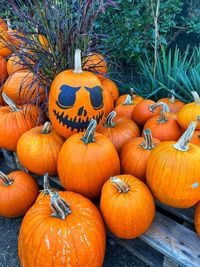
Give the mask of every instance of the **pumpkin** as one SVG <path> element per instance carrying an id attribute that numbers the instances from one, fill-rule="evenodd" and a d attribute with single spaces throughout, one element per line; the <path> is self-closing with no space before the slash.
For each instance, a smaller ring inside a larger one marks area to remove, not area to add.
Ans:
<path id="1" fill-rule="evenodd" d="M 0 107 L 4 105 L 3 99 L 1 93 L 0 94 Z"/>
<path id="2" fill-rule="evenodd" d="M 48 174 L 53 176 L 57 174 L 57 167 L 58 155 L 61 148 L 65 140 L 60 136 L 57 133 L 51 126 L 50 122 L 46 122 L 43 126 L 38 126 L 27 131 L 22 135 L 18 141 L 17 148 L 17 153 L 19 160 L 23 166 L 32 172 L 38 175 L 42 175 L 47 172 Z"/>
<path id="3" fill-rule="evenodd" d="M 4 58 L 0 56 L 0 84 L 4 84 L 3 83 L 6 79 L 8 74 L 7 71 L 7 64 Z"/>
<path id="4" fill-rule="evenodd" d="M 38 186 L 36 182 L 32 176 L 22 171 L 14 171 L 7 175 L 6 175 L 2 172 L 0 172 L 0 216 L 6 217 L 9 218 L 13 218 L 21 216 L 25 214 L 28 210 L 34 203 L 37 197 L 38 193 Z"/>
<path id="5" fill-rule="evenodd" d="M 81 66 L 81 51 L 76 49 L 75 56 L 75 70 L 68 70 L 64 71 L 57 75 L 53 82 L 51 86 L 49 97 L 49 107 L 48 105 L 50 119 L 55 130 L 63 136 L 68 137 L 75 133 L 82 132 L 87 128 L 89 122 L 92 118 L 96 120 L 97 124 L 101 124 L 104 116 L 104 103 L 102 86 L 100 81 L 95 75 L 90 72 L 82 71 Z"/>
<path id="6" fill-rule="evenodd" d="M 137 103 L 138 103 L 144 99 L 140 96 L 134 94 L 134 91 L 132 87 L 129 92 L 129 94 L 124 94 L 118 97 L 115 103 L 115 107 L 116 106 L 120 104 L 123 104 L 125 101 L 128 95 L 130 95 L 132 101 L 136 102 Z"/>
<path id="7" fill-rule="evenodd" d="M 46 266 L 55 266 L 64 267 L 68 266 L 91 267 L 101 267 L 103 264 L 105 251 L 106 239 L 105 229 L 103 221 L 99 212 L 95 205 L 86 198 L 73 192 L 53 192 L 51 195 L 51 200 L 48 198 L 44 198 L 37 202 L 26 214 L 22 222 L 19 235 L 18 248 L 19 259 L 21 266 L 37 267 Z"/>
<path id="8" fill-rule="evenodd" d="M 193 135 L 190 141 L 191 143 L 200 147 L 200 130 L 195 130 Z"/>
<path id="9" fill-rule="evenodd" d="M 16 72 L 21 72 L 21 71 L 26 69 L 26 68 L 23 64 L 23 63 L 17 55 L 12 54 L 9 58 L 7 62 L 7 71 L 9 75 L 10 75 Z"/>
<path id="10" fill-rule="evenodd" d="M 195 228 L 198 235 L 200 236 L 200 202 L 196 205 L 195 209 L 195 213 L 194 218 Z"/>
<path id="11" fill-rule="evenodd" d="M 8 30 L 8 26 L 6 22 L 1 18 L 0 19 L 0 33 L 4 31 L 7 31 Z"/>
<path id="12" fill-rule="evenodd" d="M 142 100 L 138 103 L 135 106 L 135 107 L 132 112 L 132 120 L 134 120 L 139 126 L 143 126 L 150 118 L 156 116 L 154 115 L 159 115 L 160 110 L 162 109 L 163 105 L 159 103 L 155 103 L 153 100 L 145 99 L 143 100 Z M 165 112 L 167 111 L 169 112 L 168 106 L 166 110 L 165 108 Z M 159 105 L 159 109 L 158 107 Z"/>
<path id="13" fill-rule="evenodd" d="M 112 97 L 113 101 L 117 101 L 116 100 L 119 96 L 119 91 L 117 85 L 111 80 L 107 78 L 104 78 L 101 83 L 102 83 L 103 89 L 107 89 L 110 93 Z"/>
<path id="14" fill-rule="evenodd" d="M 107 117 L 104 123 L 98 130 L 98 132 L 104 135 L 109 138 L 114 145 L 118 153 L 120 151 L 124 144 L 133 138 L 140 136 L 140 131 L 136 123 L 124 116 L 118 115 L 117 115 L 115 111 L 112 111 Z"/>
<path id="15" fill-rule="evenodd" d="M 107 64 L 105 59 L 101 54 L 97 53 L 90 53 L 86 58 L 84 62 L 84 69 L 87 70 L 92 71 L 96 73 L 97 73 L 99 79 L 100 78 L 102 80 L 104 79 L 104 75 L 108 72 Z"/>
<path id="16" fill-rule="evenodd" d="M 0 147 L 3 148 L 8 149 L 6 150 L 16 151 L 16 149 L 17 143 L 22 134 L 28 130 L 36 126 L 39 122 L 39 118 L 40 111 L 36 106 L 32 105 L 29 104 L 17 107 L 13 101 L 12 101 L 3 93 L 2 95 L 4 100 L 9 106 L 9 107 L 5 106 L 5 107 L 0 108 Z"/>
<path id="17" fill-rule="evenodd" d="M 200 170 L 199 166 L 200 158 L 200 149 L 198 146 L 188 143 L 193 133 L 196 126 L 196 122 L 192 122 L 187 130 L 177 142 L 170 141 L 164 142 L 158 145 L 152 152 L 149 158 L 147 165 L 146 177 L 147 183 L 151 191 L 158 200 L 163 203 L 170 206 L 178 208 L 187 208 L 191 207 L 196 204 L 199 200 L 200 192 Z"/>
<path id="18" fill-rule="evenodd" d="M 177 141 L 180 137 L 182 133 L 182 129 L 178 123 L 176 119 L 176 115 L 173 113 L 166 113 L 161 110 L 160 113 L 160 115 L 154 116 L 147 121 L 144 126 L 143 131 L 147 129 L 150 129 L 152 133 L 153 136 L 161 141 Z"/>
<path id="19" fill-rule="evenodd" d="M 169 108 L 171 113 L 177 113 L 186 105 L 183 102 L 175 98 L 174 93 L 175 95 L 175 91 L 174 90 L 170 90 L 171 92 L 171 97 L 169 98 L 163 98 L 157 101 L 159 102 L 163 102 L 167 104 Z"/>
<path id="20" fill-rule="evenodd" d="M 9 76 L 3 86 L 3 92 L 13 101 L 17 104 L 20 105 L 26 103 L 30 103 L 35 104 L 33 103 L 41 102 L 45 97 L 45 93 L 44 86 L 43 86 L 38 82 L 36 77 L 35 74 L 29 71 L 19 71 L 21 72 L 16 72 Z"/>
<path id="21" fill-rule="evenodd" d="M 146 181 L 146 168 L 148 159 L 150 155 L 153 150 L 160 142 L 158 139 L 152 138 L 151 130 L 147 129 L 144 132 L 144 139 L 143 137 L 139 137 L 129 141 L 122 147 L 120 155 L 120 159 L 122 171 L 122 173 L 124 173 L 132 175 L 138 178 L 143 181 Z"/>
<path id="22" fill-rule="evenodd" d="M 110 92 L 108 91 L 110 90 L 104 89 L 103 88 L 104 103 L 104 108 L 105 116 L 107 116 L 114 108 L 114 104 L 112 96 Z"/>
<path id="23" fill-rule="evenodd" d="M 9 42 L 8 37 L 6 33 L 7 32 L 0 32 L 0 56 L 5 58 L 11 55 L 12 54 L 12 50 L 9 48 L 8 44 Z"/>
<path id="24" fill-rule="evenodd" d="M 9 41 L 11 46 L 13 45 L 15 48 L 15 49 L 20 47 L 20 46 L 23 42 L 21 37 L 25 37 L 24 36 L 22 33 L 15 29 L 11 29 L 10 27 L 6 33 L 8 40 Z"/>
<path id="25" fill-rule="evenodd" d="M 131 101 L 131 97 L 132 96 L 128 95 L 123 103 L 120 104 L 114 107 L 116 108 L 114 110 L 117 114 L 125 116 L 130 119 L 132 118 L 132 112 L 136 105 L 138 103 L 136 99 L 132 100 Z M 137 100 L 140 101 L 140 100 L 141 99 Z"/>
<path id="26" fill-rule="evenodd" d="M 70 190 L 81 194 L 87 197 L 92 198 L 98 198 L 100 194 L 102 186 L 107 179 L 111 176 L 120 173 L 120 164 L 118 155 L 116 150 L 114 146 L 108 138 L 103 135 L 99 133 L 95 133 L 95 130 L 97 122 L 95 120 L 91 120 L 89 126 L 84 134 L 80 133 L 72 136 L 65 142 L 60 151 L 58 161 L 58 175 L 61 182 L 63 186 L 66 190 Z"/>
<path id="27" fill-rule="evenodd" d="M 187 104 L 180 110 L 177 116 L 178 123 L 180 124 L 183 129 L 187 129 L 188 126 L 191 121 L 197 121 L 197 124 L 196 129 L 199 130 L 200 130 L 200 99 L 198 94 L 196 91 L 192 91 L 191 93 L 194 99 L 194 102 Z"/>
<path id="28" fill-rule="evenodd" d="M 118 175 L 107 180 L 102 189 L 101 197 L 100 202 L 100 209 L 104 219 L 106 225 L 112 233 L 116 236 L 120 238 L 124 238 L 129 239 L 135 238 L 147 231 L 153 220 L 155 213 L 155 206 L 153 197 L 146 185 L 134 176 L 123 174 L 125 175 Z"/>

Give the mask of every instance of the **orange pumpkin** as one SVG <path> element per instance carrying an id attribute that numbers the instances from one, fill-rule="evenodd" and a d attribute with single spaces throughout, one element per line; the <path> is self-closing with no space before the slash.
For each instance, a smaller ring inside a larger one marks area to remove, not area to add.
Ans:
<path id="1" fill-rule="evenodd" d="M 146 168 L 148 159 L 150 155 L 153 150 L 160 142 L 158 139 L 152 138 L 151 131 L 147 128 L 144 132 L 144 139 L 143 137 L 139 137 L 129 141 L 123 146 L 120 155 L 120 160 L 122 169 L 122 173 L 124 173 L 132 175 L 138 178 L 143 181 L 146 181 Z"/>
<path id="2" fill-rule="evenodd" d="M 71 192 L 53 192 L 51 195 L 51 200 L 48 198 L 44 198 L 37 202 L 26 214 L 22 222 L 19 235 L 18 248 L 19 259 L 21 266 L 37 267 L 46 266 L 50 267 L 51 266 L 64 267 L 68 266 L 91 267 L 100 267 L 103 265 L 106 241 L 106 236 L 104 224 L 100 214 L 94 204 L 84 197 L 78 194 Z"/>
<path id="3" fill-rule="evenodd" d="M 115 103 L 115 107 L 116 106 L 120 104 L 123 104 L 125 101 L 128 95 L 130 95 L 132 101 L 136 102 L 137 103 L 138 103 L 144 99 L 142 97 L 135 94 L 134 93 L 133 88 L 131 88 L 129 92 L 129 94 L 124 94 L 118 97 Z"/>
<path id="4" fill-rule="evenodd" d="M 2 114 L 0 117 L 0 147 L 3 148 L 8 149 L 6 150 L 16 151 L 16 149 L 17 143 L 22 134 L 28 130 L 36 126 L 39 122 L 39 117 L 40 111 L 36 106 L 32 105 L 29 104 L 17 107 L 14 102 L 13 102 L 3 93 L 2 95 L 4 100 L 9 106 L 9 107 L 5 106 L 5 107 L 0 108 L 0 114 Z"/>
<path id="5" fill-rule="evenodd" d="M 100 202 L 100 209 L 107 227 L 108 227 L 113 234 L 118 237 L 121 238 L 131 239 L 139 236 L 147 231 L 153 220 L 155 213 L 155 206 L 153 197 L 151 193 L 145 184 L 135 177 L 130 175 L 118 175 L 105 182 L 103 187 Z"/>
<path id="6" fill-rule="evenodd" d="M 99 133 L 94 133 L 97 124 L 95 120 L 91 120 L 91 121 L 85 133 L 83 134 L 79 133 L 72 136 L 65 142 L 59 154 L 58 165 L 58 175 L 60 180 L 62 184 L 66 190 L 70 190 L 81 194 L 87 197 L 92 198 L 98 198 L 100 194 L 102 186 L 107 179 L 111 176 L 120 173 L 120 164 L 118 155 L 116 150 L 114 146 L 108 138 L 103 135 Z"/>
<path id="7" fill-rule="evenodd" d="M 12 54 L 12 50 L 9 48 L 8 44 L 9 42 L 6 32 L 4 32 L 2 33 L 1 31 L 0 36 L 0 56 L 5 58 L 11 55 Z"/>
<path id="8" fill-rule="evenodd" d="M 26 68 L 23 64 L 23 63 L 17 55 L 12 54 L 9 58 L 7 62 L 7 71 L 9 75 L 10 75 L 16 72 L 21 72 L 21 71 L 26 69 Z"/>
<path id="9" fill-rule="evenodd" d="M 49 97 L 49 116 L 53 126 L 58 133 L 65 137 L 68 137 L 75 133 L 79 132 L 83 132 L 88 126 L 89 122 L 92 118 L 96 120 L 98 124 L 101 124 L 104 116 L 104 103 L 102 86 L 100 81 L 95 75 L 90 72 L 82 71 L 81 66 L 81 51 L 76 49 L 75 56 L 75 70 L 68 70 L 64 71 L 57 75 L 53 82 L 51 86 Z"/>
<path id="10" fill-rule="evenodd" d="M 191 144 L 187 145 L 193 133 L 196 126 L 196 122 L 192 122 L 187 130 L 177 142 L 170 141 L 159 144 L 152 152 L 149 158 L 147 165 L 146 177 L 147 183 L 151 191 L 158 200 L 163 203 L 170 206 L 178 208 L 187 208 L 191 207 L 196 204 L 199 200 L 200 192 L 200 170 L 199 166 L 200 158 L 200 149 L 198 146 Z"/>
<path id="11" fill-rule="evenodd" d="M 105 59 L 101 54 L 97 53 L 93 53 L 89 55 L 88 55 L 85 60 L 84 63 L 84 69 L 86 70 L 93 71 L 99 74 L 100 76 L 101 77 L 105 75 L 108 71 L 107 64 Z"/>
<path id="12" fill-rule="evenodd" d="M 9 76 L 3 86 L 3 92 L 13 101 L 17 104 L 19 105 L 27 103 L 31 103 L 32 104 L 43 101 L 45 97 L 45 91 L 44 86 L 39 83 L 36 78 L 35 74 L 29 71 L 19 71 L 21 72 L 16 72 Z"/>
<path id="13" fill-rule="evenodd" d="M 149 119 L 145 124 L 143 130 L 150 129 L 152 133 L 153 136 L 161 141 L 177 141 L 180 137 L 182 133 L 182 129 L 178 123 L 176 119 L 176 115 L 173 113 L 164 113 L 161 109 L 160 114 Z"/>
<path id="14" fill-rule="evenodd" d="M 6 22 L 1 18 L 0 19 L 0 33 L 4 31 L 7 31 L 8 30 L 8 26 Z"/>
<path id="15" fill-rule="evenodd" d="M 169 108 L 171 113 L 177 113 L 186 105 L 183 102 L 178 99 L 177 100 L 174 96 L 175 92 L 174 90 L 170 90 L 171 92 L 171 97 L 169 98 L 163 98 L 157 101 L 159 102 L 163 102 L 167 104 Z"/>
<path id="16" fill-rule="evenodd" d="M 6 79 L 8 74 L 7 71 L 7 64 L 4 58 L 0 56 L 0 84 L 4 84 L 3 83 Z"/>
<path id="17" fill-rule="evenodd" d="M 104 103 L 104 108 L 105 116 L 107 116 L 114 108 L 114 104 L 112 96 L 109 90 L 105 89 L 103 89 Z"/>
<path id="18" fill-rule="evenodd" d="M 58 155 L 61 148 L 65 140 L 60 136 L 57 133 L 51 126 L 50 122 L 46 122 L 43 126 L 38 126 L 27 131 L 22 135 L 18 141 L 17 148 L 17 153 L 19 160 L 23 166 L 32 172 L 38 175 L 42 175 L 47 172 L 48 174 L 53 176 L 57 174 L 57 167 Z"/>
<path id="19" fill-rule="evenodd" d="M 200 147 L 200 130 L 195 130 L 193 135 L 190 141 L 191 143 Z"/>
<path id="20" fill-rule="evenodd" d="M 112 111 L 107 117 L 104 123 L 98 130 L 98 132 L 104 135 L 109 138 L 114 145 L 118 153 L 120 151 L 124 144 L 133 138 L 140 136 L 140 131 L 136 123 L 124 116 L 118 115 L 116 115 L 116 112 Z"/>
<path id="21" fill-rule="evenodd" d="M 113 101 L 117 101 L 116 100 L 119 96 L 119 91 L 117 85 L 111 80 L 107 78 L 104 78 L 101 83 L 102 83 L 103 89 L 107 89 L 110 93 L 112 97 Z"/>
<path id="22" fill-rule="evenodd" d="M 0 172 L 0 216 L 3 216 L 9 218 L 13 218 L 21 216 L 25 214 L 34 203 L 37 197 L 38 193 L 38 186 L 36 182 L 32 176 L 22 171 L 14 171 L 7 175 L 3 174 L 5 173 Z"/>
<path id="23" fill-rule="evenodd" d="M 197 124 L 196 129 L 199 130 L 200 130 L 200 99 L 198 94 L 196 91 L 192 91 L 191 93 L 194 99 L 194 102 L 187 104 L 180 110 L 177 116 L 178 123 L 180 124 L 183 129 L 187 129 L 188 126 L 191 121 L 197 121 Z"/>
<path id="24" fill-rule="evenodd" d="M 24 37 L 24 35 L 20 32 L 18 30 L 8 29 L 8 31 L 6 33 L 8 40 L 12 46 L 13 45 L 15 48 L 15 49 L 20 47 L 20 46 L 22 43 L 23 42 L 21 37 Z"/>
<path id="25" fill-rule="evenodd" d="M 195 210 L 195 214 L 194 218 L 195 228 L 198 235 L 200 236 L 200 202 L 196 205 Z"/>

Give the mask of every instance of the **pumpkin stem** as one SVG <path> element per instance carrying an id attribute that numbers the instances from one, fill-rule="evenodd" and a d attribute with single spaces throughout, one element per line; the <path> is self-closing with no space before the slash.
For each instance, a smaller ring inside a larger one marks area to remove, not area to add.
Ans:
<path id="1" fill-rule="evenodd" d="M 49 195 L 51 191 L 48 177 L 48 173 L 45 173 L 43 177 L 43 190 L 40 191 L 45 195 Z"/>
<path id="2" fill-rule="evenodd" d="M 48 120 L 47 122 L 45 122 L 42 128 L 41 133 L 44 134 L 49 134 L 50 130 L 51 124 Z"/>
<path id="3" fill-rule="evenodd" d="M 197 92 L 195 91 L 191 91 L 191 93 L 193 97 L 194 101 L 196 105 L 200 105 L 200 98 Z"/>
<path id="4" fill-rule="evenodd" d="M 2 93 L 2 96 L 5 103 L 10 107 L 13 112 L 19 111 L 19 110 L 16 104 L 4 93 Z"/>
<path id="5" fill-rule="evenodd" d="M 131 100 L 135 99 L 134 98 L 134 89 L 132 88 L 130 88 L 129 95 L 131 96 Z"/>
<path id="6" fill-rule="evenodd" d="M 87 128 L 85 133 L 81 139 L 82 140 L 83 140 L 85 144 L 92 143 L 90 142 L 95 142 L 94 136 L 97 124 L 97 121 L 93 119 L 91 119 L 89 124 Z"/>
<path id="7" fill-rule="evenodd" d="M 81 55 L 81 51 L 80 49 L 76 49 L 75 51 L 74 62 L 74 69 L 73 73 L 78 74 L 78 73 L 82 73 L 83 72 L 82 69 Z"/>
<path id="8" fill-rule="evenodd" d="M 121 105 L 133 105 L 134 104 L 132 100 L 132 97 L 129 95 L 128 94 L 123 104 Z"/>
<path id="9" fill-rule="evenodd" d="M 51 216 L 65 220 L 68 215 L 72 213 L 70 207 L 65 201 L 64 199 L 60 198 L 59 194 L 56 192 L 51 192 L 50 190 L 51 203 L 51 208 L 53 212 L 51 215 Z"/>
<path id="10" fill-rule="evenodd" d="M 180 151 L 188 151 L 189 149 L 188 142 L 189 144 L 190 140 L 192 137 L 197 124 L 197 122 L 194 121 L 190 122 L 190 123 L 188 128 L 179 139 L 176 144 L 172 145 L 174 148 Z"/>
<path id="11" fill-rule="evenodd" d="M 116 123 L 115 125 L 115 122 L 113 122 L 114 117 L 116 116 L 116 112 L 114 111 L 113 111 L 109 113 L 106 119 L 106 122 L 104 123 L 104 127 L 108 128 L 112 128 L 115 127 Z"/>
<path id="12" fill-rule="evenodd" d="M 117 189 L 118 189 L 119 193 L 124 193 L 124 194 L 128 192 L 129 190 L 128 184 L 127 186 L 120 178 L 116 177 L 110 177 L 110 180 Z"/>
<path id="13" fill-rule="evenodd" d="M 175 100 L 175 95 L 174 97 L 175 91 L 174 90 L 170 90 L 171 94 L 171 96 L 169 100 L 169 102 L 173 103 L 177 102 Z"/>
<path id="14" fill-rule="evenodd" d="M 150 129 L 146 129 L 145 131 L 144 129 L 144 141 L 139 145 L 142 147 L 146 150 L 151 150 L 155 147 L 155 143 L 153 143 L 153 141 L 152 134 Z"/>
<path id="15" fill-rule="evenodd" d="M 160 113 L 160 115 L 157 121 L 158 121 L 159 124 L 166 123 L 168 121 L 164 114 L 163 110 L 161 110 Z"/>
<path id="16" fill-rule="evenodd" d="M 149 106 L 149 110 L 152 112 L 154 112 L 156 108 L 162 106 L 163 113 L 164 112 L 170 112 L 169 106 L 165 103 L 163 102 L 158 102 L 154 104 L 150 104 Z"/>
<path id="17" fill-rule="evenodd" d="M 0 179 L 2 179 L 4 183 L 4 185 L 8 186 L 12 184 L 13 184 L 14 180 L 9 178 L 7 175 L 0 171 Z"/>

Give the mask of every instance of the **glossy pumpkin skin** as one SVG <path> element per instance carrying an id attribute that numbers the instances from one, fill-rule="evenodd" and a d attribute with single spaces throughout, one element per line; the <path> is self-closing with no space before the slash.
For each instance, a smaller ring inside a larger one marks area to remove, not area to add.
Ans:
<path id="1" fill-rule="evenodd" d="M 195 130 L 193 135 L 190 141 L 191 143 L 200 147 L 200 130 Z"/>
<path id="2" fill-rule="evenodd" d="M 108 127 L 105 123 L 98 129 L 98 132 L 108 137 L 115 147 L 118 153 L 119 153 L 124 144 L 130 140 L 139 136 L 140 136 L 140 131 L 136 123 L 124 116 L 118 115 L 116 115 L 113 119 L 113 123 L 115 124 L 113 127 L 111 126 Z"/>
<path id="3" fill-rule="evenodd" d="M 132 112 L 131 116 L 132 120 L 134 120 L 139 126 L 143 126 L 147 121 L 148 120 L 152 117 L 159 115 L 160 110 L 162 109 L 161 107 L 151 111 L 149 107 L 156 103 L 153 100 L 145 99 L 143 100 L 142 100 L 138 103 L 136 105 Z"/>
<path id="4" fill-rule="evenodd" d="M 183 102 L 177 99 L 174 99 L 174 101 L 171 101 L 171 98 L 163 98 L 157 101 L 158 102 L 163 102 L 167 104 L 169 108 L 171 113 L 177 113 L 186 105 Z"/>
<path id="5" fill-rule="evenodd" d="M 16 72 L 20 72 L 26 69 L 24 68 L 26 67 L 24 67 L 22 62 L 21 62 L 19 57 L 18 56 L 13 54 L 12 56 L 11 54 L 11 58 L 10 56 L 7 62 L 7 71 L 9 75 L 10 75 Z"/>
<path id="6" fill-rule="evenodd" d="M 89 121 L 93 118 L 97 120 L 98 124 L 101 124 L 104 116 L 104 103 L 102 86 L 100 81 L 95 75 L 90 72 L 85 71 L 81 73 L 74 73 L 73 70 L 66 70 L 57 75 L 53 82 L 51 86 L 49 98 L 49 116 L 52 124 L 56 131 L 64 137 L 68 137 L 75 133 L 84 131 L 88 127 Z"/>
<path id="7" fill-rule="evenodd" d="M 198 130 L 200 130 L 200 121 L 197 120 L 197 116 L 200 116 L 200 105 L 198 105 L 194 102 L 191 103 L 187 104 L 179 111 L 179 112 L 177 116 L 178 123 L 180 124 L 183 129 L 187 129 L 188 126 L 191 121 L 198 121 L 196 128 Z"/>
<path id="8" fill-rule="evenodd" d="M 59 135 L 57 133 L 54 129 L 51 129 L 49 133 L 43 134 L 42 131 L 43 126 L 38 126 L 31 129 L 23 134 L 20 138 L 17 145 L 17 153 L 19 160 L 25 168 L 34 173 L 38 175 L 42 175 L 47 172 L 50 175 L 57 175 L 57 167 L 58 155 L 61 148 L 65 140 Z"/>
<path id="9" fill-rule="evenodd" d="M 114 146 L 108 138 L 103 135 L 99 133 L 95 133 L 94 138 L 95 141 L 87 144 L 82 140 L 83 134 L 79 133 L 72 136 L 65 142 L 59 154 L 58 163 L 58 175 L 63 187 L 67 190 L 73 191 L 81 194 L 89 198 L 98 198 L 100 194 L 102 186 L 107 179 L 111 176 L 120 173 L 120 164 L 118 155 L 116 150 Z"/>
<path id="10" fill-rule="evenodd" d="M 34 104 L 36 101 L 36 99 L 40 101 L 40 102 L 44 100 L 45 96 L 45 92 L 44 87 L 37 82 L 35 82 L 31 87 L 31 85 L 36 78 L 34 74 L 28 71 L 19 71 L 21 72 L 16 72 L 14 73 L 10 76 L 8 78 L 4 84 L 3 88 L 3 92 L 12 100 L 16 103 L 16 104 L 21 105 L 25 103 L 30 103 Z"/>
<path id="11" fill-rule="evenodd" d="M 194 222 L 196 231 L 199 236 L 200 236 L 200 202 L 196 205 L 195 209 Z"/>
<path id="12" fill-rule="evenodd" d="M 139 137 L 132 140 L 131 140 L 124 145 L 120 153 L 120 159 L 122 171 L 122 173 L 124 173 L 132 175 L 145 182 L 146 182 L 146 168 L 149 157 L 154 148 L 150 149 L 145 149 L 142 145 L 143 141 L 144 143 L 144 139 L 143 137 Z M 155 146 L 156 147 L 160 142 L 160 140 L 153 138 L 152 142 Z"/>
<path id="13" fill-rule="evenodd" d="M 195 186 L 200 184 L 200 171 L 199 167 L 200 157 L 200 148 L 193 144 L 189 144 L 189 151 L 180 151 L 171 146 L 175 144 L 175 142 L 171 141 L 160 143 L 153 151 L 150 156 L 147 164 L 147 168 L 146 177 L 147 183 L 151 191 L 158 200 L 163 203 L 170 206 L 178 208 L 187 208 L 191 207 L 197 203 L 199 199 L 200 193 L 200 186 Z"/>
<path id="14" fill-rule="evenodd" d="M 116 177 L 121 179 L 129 187 L 129 191 L 126 193 L 119 193 L 118 189 L 114 186 L 110 180 L 106 181 L 103 187 L 100 202 L 100 209 L 107 227 L 116 236 L 120 238 L 132 239 L 139 236 L 147 231 L 153 220 L 155 212 L 155 206 L 153 197 L 151 193 L 145 184 L 135 177 L 128 175 L 117 175 Z"/>
<path id="15" fill-rule="evenodd" d="M 86 267 L 101 267 L 103 263 L 105 251 L 106 237 L 103 221 L 99 212 L 92 202 L 80 195 L 72 192 L 59 192 L 60 197 L 64 199 L 70 206 L 71 212 L 64 220 L 51 216 L 52 212 L 50 204 L 49 198 L 44 198 L 39 201 L 28 211 L 23 220 L 19 234 L 18 251 L 21 266 L 26 267 L 51 267 L 55 266 L 64 267 L 69 266 Z"/>
<path id="16" fill-rule="evenodd" d="M 104 101 L 104 106 L 105 116 L 107 116 L 114 108 L 114 104 L 112 96 L 109 90 L 105 89 L 103 89 Z"/>
<path id="17" fill-rule="evenodd" d="M 164 113 L 164 115 L 167 121 L 163 123 L 158 122 L 160 115 L 155 116 L 149 119 L 145 124 L 143 130 L 150 129 L 153 137 L 158 139 L 161 141 L 177 141 L 180 137 L 183 131 L 182 130 L 176 119 L 176 115 L 175 115 L 172 113 Z"/>
<path id="18" fill-rule="evenodd" d="M 10 185 L 4 185 L 3 181 L 0 178 L 0 216 L 6 217 L 9 218 L 13 218 L 21 216 L 25 214 L 34 203 L 37 197 L 39 192 L 39 188 L 36 182 L 32 176 L 22 171 L 15 171 L 8 174 L 9 178 L 13 180 L 13 183 Z"/>
<path id="19" fill-rule="evenodd" d="M 4 58 L 0 56 L 0 84 L 4 84 L 3 83 L 6 79 L 8 75 L 7 70 L 7 64 Z"/>
<path id="20" fill-rule="evenodd" d="M 119 91 L 117 85 L 111 80 L 107 78 L 104 78 L 101 83 L 102 83 L 103 89 L 107 89 L 110 93 L 114 102 L 116 101 L 116 100 L 119 96 Z"/>
<path id="21" fill-rule="evenodd" d="M 39 117 L 40 111 L 36 106 L 27 104 L 22 107 L 19 106 L 19 110 L 14 112 L 8 107 L 7 106 L 0 108 L 0 115 L 3 114 L 0 117 L 0 147 L 12 151 L 16 151 L 17 143 L 22 134 L 32 128 L 36 126 L 39 122 Z"/>

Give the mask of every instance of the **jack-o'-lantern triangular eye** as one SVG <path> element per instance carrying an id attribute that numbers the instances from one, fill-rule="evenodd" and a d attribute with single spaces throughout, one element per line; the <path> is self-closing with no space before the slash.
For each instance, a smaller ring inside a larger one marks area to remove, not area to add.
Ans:
<path id="1" fill-rule="evenodd" d="M 77 91 L 82 87 L 73 87 L 66 85 L 62 85 L 60 88 L 60 92 L 58 98 L 58 100 L 56 102 L 57 106 L 62 109 L 66 109 L 71 108 L 74 104 L 76 100 L 76 95 Z"/>
<path id="2" fill-rule="evenodd" d="M 96 87 L 88 88 L 90 87 L 85 87 L 85 88 L 90 94 L 90 100 L 92 105 L 94 109 L 99 109 L 103 107 L 103 92 L 101 87 L 99 86 L 94 86 Z"/>

